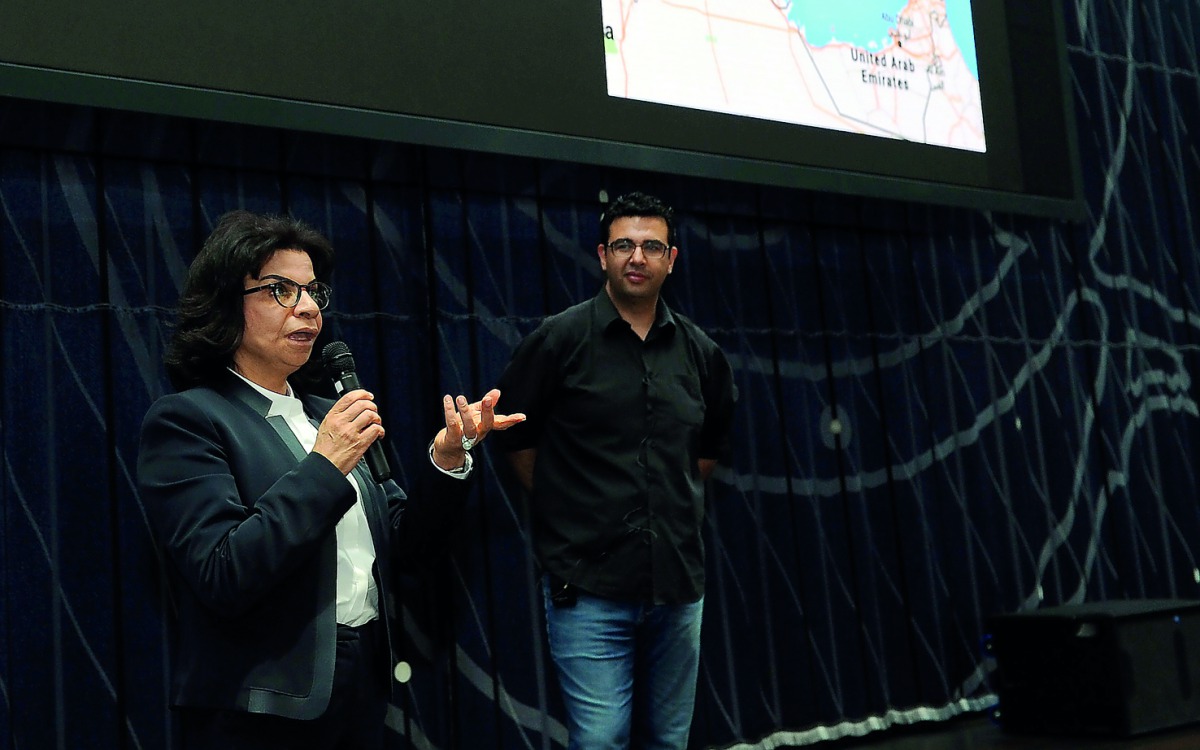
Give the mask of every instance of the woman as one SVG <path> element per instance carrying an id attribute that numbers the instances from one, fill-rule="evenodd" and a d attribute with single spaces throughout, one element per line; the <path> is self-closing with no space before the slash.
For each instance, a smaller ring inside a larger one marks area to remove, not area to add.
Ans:
<path id="1" fill-rule="evenodd" d="M 445 424 L 433 438 L 419 492 L 411 499 L 391 480 L 375 483 L 362 458 L 385 431 L 372 394 L 358 388 L 335 401 L 298 392 L 301 370 L 309 368 L 331 290 L 325 283 L 334 255 L 328 240 L 300 221 L 239 211 L 223 216 L 189 269 L 165 366 L 178 392 L 156 400 L 143 422 L 138 467 L 138 485 L 156 540 L 163 550 L 177 610 L 172 699 L 185 748 L 380 748 L 391 681 L 390 642 L 392 561 L 418 560 L 443 538 L 466 494 L 471 467 L 469 448 L 495 429 L 504 429 L 524 418 L 494 414 L 500 391 L 492 390 L 479 402 L 443 397 Z"/>

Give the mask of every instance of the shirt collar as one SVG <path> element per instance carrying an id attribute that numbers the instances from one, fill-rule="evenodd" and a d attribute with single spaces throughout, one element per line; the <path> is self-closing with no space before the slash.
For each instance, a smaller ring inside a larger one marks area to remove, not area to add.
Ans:
<path id="1" fill-rule="evenodd" d="M 603 330 L 607 330 L 619 321 L 622 325 L 629 326 L 620 315 L 606 290 L 603 286 L 593 301 L 595 318 Z M 675 327 L 675 317 L 661 296 L 657 299 L 655 318 L 652 329 L 661 329 L 663 333 Z"/>
<path id="2" fill-rule="evenodd" d="M 294 394 L 292 387 L 287 383 L 287 394 L 280 394 L 265 388 L 249 380 L 231 368 L 231 372 L 270 401 L 270 408 L 266 416 L 281 416 L 285 418 L 303 418 L 304 414 L 303 404 Z"/>

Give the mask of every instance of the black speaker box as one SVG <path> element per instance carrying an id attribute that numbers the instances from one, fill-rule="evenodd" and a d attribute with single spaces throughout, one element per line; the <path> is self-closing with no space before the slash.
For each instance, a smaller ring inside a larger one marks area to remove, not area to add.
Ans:
<path id="1" fill-rule="evenodd" d="M 996 714 L 1003 729 L 1019 732 L 1130 736 L 1200 721 L 1200 600 L 1125 600 L 1061 606 L 988 618 L 985 649 L 995 660 L 991 683 L 1000 701 Z"/>

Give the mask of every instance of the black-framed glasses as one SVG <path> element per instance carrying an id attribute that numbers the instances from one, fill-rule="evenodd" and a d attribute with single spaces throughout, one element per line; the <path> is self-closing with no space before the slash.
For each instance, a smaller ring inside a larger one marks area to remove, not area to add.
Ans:
<path id="1" fill-rule="evenodd" d="M 303 285 L 283 277 L 274 277 L 275 281 L 262 285 L 244 290 L 243 296 L 263 290 L 269 290 L 275 301 L 280 305 L 286 308 L 294 308 L 300 301 L 302 291 L 306 291 L 320 310 L 324 310 L 328 306 L 332 292 L 332 288 L 323 282 L 315 281 Z"/>
<path id="2" fill-rule="evenodd" d="M 653 239 L 646 240 L 639 244 L 628 238 L 621 238 L 608 243 L 606 247 L 609 252 L 618 257 L 630 257 L 636 248 L 640 247 L 644 256 L 649 259 L 660 259 L 665 257 L 670 247 L 666 243 Z"/>

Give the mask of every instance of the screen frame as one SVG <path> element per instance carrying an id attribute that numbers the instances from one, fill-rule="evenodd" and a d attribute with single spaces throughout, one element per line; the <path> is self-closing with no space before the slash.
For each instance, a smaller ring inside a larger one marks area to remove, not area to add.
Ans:
<path id="1" fill-rule="evenodd" d="M 1038 115 L 1056 120 L 1064 151 L 1067 186 L 1054 195 L 1027 192 L 1023 184 L 1030 165 L 1021 161 L 1022 139 L 1036 138 L 1019 116 L 1015 79 L 1026 76 L 1019 68 L 1021 53 L 1013 51 L 1009 18 L 1001 3 L 978 3 L 975 16 L 1001 28 L 990 28 L 994 39 L 999 35 L 1006 59 L 992 60 L 989 74 L 995 85 L 985 90 L 985 118 L 990 155 L 780 123 L 752 123 L 757 132 L 795 132 L 814 141 L 823 155 L 841 149 L 856 154 L 860 163 L 890 159 L 919 162 L 928 154 L 946 164 L 963 164 L 963 174 L 1008 170 L 1014 174 L 943 182 L 926 175 L 887 174 L 817 163 L 786 162 L 646 143 L 628 139 L 546 131 L 504 124 L 376 109 L 128 77 L 17 62 L 0 46 L 0 95 L 20 98 L 413 144 L 666 173 L 687 176 L 895 200 L 1002 211 L 1078 221 L 1085 217 L 1072 101 L 1065 91 L 1068 78 L 1062 11 L 1053 0 L 1043 0 L 1054 25 L 1040 41 L 1052 40 L 1057 75 L 1045 75 L 1040 83 L 1051 92 Z M 613 110 L 632 117 L 663 118 L 700 117 L 719 126 L 747 119 L 612 97 Z M 997 90 L 1008 99 L 997 106 Z"/>

